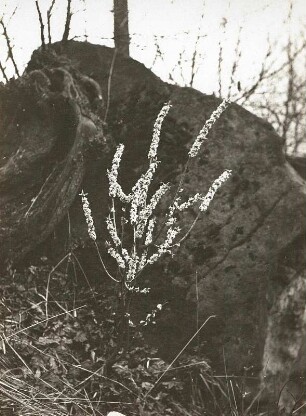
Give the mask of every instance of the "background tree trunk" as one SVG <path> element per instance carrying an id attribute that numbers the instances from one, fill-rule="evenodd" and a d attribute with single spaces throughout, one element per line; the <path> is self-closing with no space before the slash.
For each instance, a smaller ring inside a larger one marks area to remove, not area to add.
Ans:
<path id="1" fill-rule="evenodd" d="M 115 47 L 118 52 L 124 56 L 129 57 L 129 47 L 130 41 L 129 32 L 128 9 L 128 0 L 114 0 L 114 35 Z"/>
<path id="2" fill-rule="evenodd" d="M 67 10 L 65 26 L 63 35 L 62 40 L 63 42 L 67 42 L 70 30 L 70 25 L 72 16 L 71 7 L 71 0 L 68 0 L 67 5 Z"/>

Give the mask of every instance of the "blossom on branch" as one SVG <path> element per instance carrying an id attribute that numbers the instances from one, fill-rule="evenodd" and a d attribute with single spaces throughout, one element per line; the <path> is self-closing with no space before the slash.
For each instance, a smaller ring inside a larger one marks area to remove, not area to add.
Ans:
<path id="1" fill-rule="evenodd" d="M 96 235 L 95 228 L 91 211 L 89 204 L 89 202 L 87 198 L 87 194 L 85 194 L 83 190 L 82 190 L 80 194 L 78 195 L 80 195 L 82 199 L 82 203 L 83 209 L 84 214 L 88 229 L 88 234 L 91 239 L 95 241 L 96 241 Z"/>
<path id="2" fill-rule="evenodd" d="M 169 111 L 171 107 L 171 105 L 169 101 L 168 103 L 164 104 L 164 105 L 158 115 L 153 128 L 153 136 L 151 144 L 149 150 L 148 154 L 148 158 L 149 160 L 153 160 L 156 158 L 157 152 L 158 147 L 160 139 L 160 135 L 162 124 Z"/>
<path id="3" fill-rule="evenodd" d="M 210 130 L 215 123 L 228 106 L 229 106 L 230 102 L 228 99 L 224 99 L 222 102 L 215 111 L 211 114 L 210 118 L 206 121 L 204 125 L 193 144 L 188 154 L 192 158 L 196 156 L 197 155 L 204 140 L 207 140 L 207 136 Z"/>
<path id="4" fill-rule="evenodd" d="M 214 196 L 217 191 L 226 180 L 228 180 L 231 175 L 231 170 L 226 170 L 215 180 L 207 193 L 203 199 L 202 197 L 202 202 L 199 208 L 200 211 L 205 212 L 208 208 Z"/>

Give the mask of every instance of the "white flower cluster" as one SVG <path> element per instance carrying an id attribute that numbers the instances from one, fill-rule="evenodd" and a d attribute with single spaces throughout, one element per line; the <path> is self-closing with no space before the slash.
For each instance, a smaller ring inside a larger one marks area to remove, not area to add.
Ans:
<path id="1" fill-rule="evenodd" d="M 158 246 L 157 252 L 152 255 L 151 256 L 147 261 L 148 264 L 152 264 L 156 262 L 163 254 L 167 253 L 171 253 L 171 248 L 173 247 L 173 243 L 175 238 L 180 231 L 181 231 L 179 227 L 173 227 L 175 228 L 170 227 L 167 231 L 165 242 Z"/>
<path id="2" fill-rule="evenodd" d="M 140 258 L 140 260 L 138 266 L 138 272 L 140 272 L 145 266 L 147 262 L 147 249 L 145 249 L 142 254 Z"/>
<path id="3" fill-rule="evenodd" d="M 147 204 L 148 191 L 159 162 L 156 159 L 160 137 L 161 127 L 164 119 L 168 113 L 171 107 L 170 103 L 166 103 L 160 112 L 154 124 L 152 140 L 148 154 L 148 158 L 150 161 L 148 169 L 146 173 L 142 175 L 133 187 L 130 194 L 125 194 L 118 182 L 118 172 L 125 145 L 121 144 L 117 147 L 113 160 L 111 169 L 107 171 L 109 182 L 109 195 L 113 198 L 118 197 L 124 203 L 130 204 L 130 224 L 136 225 L 136 229 L 135 238 L 141 238 L 149 219 L 161 198 L 169 188 L 169 184 L 162 184 L 152 197 L 149 203 Z M 119 246 L 119 237 L 115 235 L 115 231 L 112 227 L 110 221 L 107 221 L 108 229 L 116 246 Z"/>
<path id="4" fill-rule="evenodd" d="M 199 208 L 200 211 L 205 212 L 208 208 L 216 192 L 226 180 L 228 180 L 231 175 L 231 170 L 226 170 L 215 180 L 207 193 L 203 199 L 202 197 L 202 202 Z"/>
<path id="5" fill-rule="evenodd" d="M 111 238 L 111 243 L 107 243 L 109 253 L 116 261 L 120 269 L 124 269 L 124 275 L 123 279 L 125 286 L 128 290 L 147 294 L 147 289 L 140 289 L 135 287 L 135 281 L 141 271 L 149 264 L 153 264 L 163 255 L 167 253 L 173 253 L 173 247 L 178 246 L 182 240 L 175 242 L 177 236 L 181 231 L 180 227 L 176 226 L 177 219 L 174 212 L 182 212 L 199 202 L 199 211 L 206 211 L 218 188 L 229 178 L 231 171 L 227 170 L 215 180 L 206 195 L 197 193 L 183 202 L 181 200 L 182 186 L 178 191 L 167 213 L 165 240 L 157 245 L 153 244 L 153 237 L 156 226 L 155 210 L 161 199 L 170 188 L 169 184 L 161 184 L 149 199 L 149 190 L 158 166 L 157 154 L 160 138 L 162 124 L 171 107 L 170 103 L 166 103 L 162 108 L 154 124 L 152 141 L 148 153 L 149 166 L 146 172 L 140 176 L 128 195 L 124 193 L 118 181 L 118 172 L 124 149 L 123 143 L 118 146 L 113 159 L 111 169 L 107 171 L 109 182 L 109 194 L 113 201 L 110 215 L 106 219 L 107 229 Z M 207 137 L 208 132 L 229 104 L 229 100 L 224 100 L 207 121 L 194 142 L 189 153 L 189 157 L 196 156 L 202 143 Z M 121 218 L 121 235 L 117 229 L 115 217 L 115 198 L 119 198 L 122 204 L 122 211 L 125 216 Z M 133 239 L 130 247 L 124 247 L 123 234 L 123 227 L 125 223 L 133 233 Z M 95 236 L 93 222 L 87 219 L 91 218 L 87 200 L 86 219 L 92 236 Z M 141 322 L 146 325 L 147 319 Z M 147 315 L 151 320 L 152 314 Z"/>
<path id="6" fill-rule="evenodd" d="M 207 210 L 217 191 L 225 181 L 229 178 L 231 174 L 231 170 L 225 170 L 213 183 L 209 190 L 205 196 L 197 192 L 193 197 L 189 197 L 187 201 L 181 204 L 178 202 L 182 199 L 179 197 L 177 197 L 169 208 L 166 225 L 170 226 L 174 224 L 177 220 L 174 216 L 176 210 L 183 211 L 198 202 L 201 201 L 199 208 L 199 210 L 204 212 Z"/>
<path id="7" fill-rule="evenodd" d="M 144 268 L 147 262 L 147 250 L 144 250 L 141 256 L 140 257 L 136 254 L 135 250 L 131 256 L 128 254 L 126 249 L 122 249 L 124 259 L 128 267 L 128 270 L 126 278 L 127 283 L 129 283 L 136 279 L 137 273 L 138 273 Z M 127 286 L 128 289 L 131 289 L 131 286 Z"/>
<path id="8" fill-rule="evenodd" d="M 139 268 L 138 269 L 139 260 L 139 256 L 134 252 L 130 258 L 128 265 L 128 271 L 126 277 L 127 284 L 133 281 L 136 277 L 136 274 Z"/>
<path id="9" fill-rule="evenodd" d="M 121 187 L 118 182 L 118 171 L 122 156 L 124 150 L 124 146 L 125 145 L 121 144 L 117 147 L 115 154 L 113 158 L 111 170 L 107 170 L 107 174 L 109 181 L 109 195 L 114 199 L 117 195 L 121 201 L 127 203 L 130 201 L 131 197 L 130 195 L 126 195 L 123 191 Z"/>
<path id="10" fill-rule="evenodd" d="M 117 250 L 112 247 L 108 241 L 106 241 L 106 245 L 108 246 L 108 253 L 116 260 L 119 267 L 119 268 L 124 269 L 125 269 L 126 266 L 124 261 L 122 257 Z"/>
<path id="11" fill-rule="evenodd" d="M 123 248 L 122 249 L 122 255 L 124 259 L 124 261 L 128 264 L 130 262 L 131 258 L 128 253 L 127 249 Z"/>
<path id="12" fill-rule="evenodd" d="M 139 208 L 143 208 L 146 204 L 147 196 L 149 187 L 151 183 L 158 164 L 158 162 L 151 162 L 147 171 L 145 174 L 143 174 L 133 187 L 132 190 L 131 203 L 130 214 L 130 218 L 131 224 L 136 224 L 138 221 L 138 212 Z"/>
<path id="13" fill-rule="evenodd" d="M 144 294 L 148 294 L 150 292 L 150 288 L 145 288 L 141 289 L 138 287 L 134 287 L 130 289 L 132 292 L 137 293 Z"/>
<path id="14" fill-rule="evenodd" d="M 139 214 L 138 218 L 138 222 L 136 226 L 136 231 L 135 235 L 138 239 L 142 238 L 148 219 L 151 217 L 157 205 L 161 199 L 164 194 L 170 189 L 170 185 L 168 184 L 161 184 L 161 185 L 153 195 L 151 198 L 149 203 L 143 208 Z"/>
<path id="15" fill-rule="evenodd" d="M 210 117 L 205 123 L 199 134 L 193 144 L 189 152 L 189 156 L 192 158 L 196 156 L 198 153 L 203 141 L 207 139 L 207 136 L 210 130 L 215 123 L 219 118 L 226 108 L 229 106 L 230 102 L 228 99 L 224 99 L 217 109 L 212 113 Z"/>
<path id="16" fill-rule="evenodd" d="M 150 219 L 148 224 L 146 237 L 145 240 L 145 246 L 147 246 L 151 244 L 153 239 L 153 233 L 156 222 L 156 218 L 154 217 Z"/>
<path id="17" fill-rule="evenodd" d="M 148 313 L 145 319 L 140 321 L 139 324 L 143 326 L 147 326 L 149 323 L 156 324 L 155 318 L 157 313 L 162 310 L 163 305 L 161 304 L 157 304 L 155 309 L 152 310 L 151 313 Z"/>
<path id="18" fill-rule="evenodd" d="M 177 220 L 174 216 L 175 210 L 182 211 L 183 211 L 192 206 L 202 198 L 202 196 L 200 193 L 196 193 L 193 197 L 189 197 L 187 201 L 181 204 L 178 203 L 181 199 L 181 197 L 176 197 L 175 199 L 169 208 L 168 212 L 167 217 L 166 225 L 169 226 L 174 224 Z"/>
<path id="19" fill-rule="evenodd" d="M 160 139 L 160 135 L 162 124 L 169 111 L 171 107 L 170 101 L 169 103 L 168 101 L 162 108 L 159 114 L 158 115 L 153 128 L 153 136 L 152 140 L 148 154 L 148 158 L 149 160 L 153 160 L 156 158 L 157 152 L 158 147 Z"/>
<path id="20" fill-rule="evenodd" d="M 181 211 L 185 210 L 193 205 L 200 200 L 202 196 L 200 193 L 196 193 L 193 197 L 189 197 L 187 201 L 181 204 L 178 204 L 178 202 L 180 199 L 180 197 L 176 199 L 175 204 L 176 208 L 180 211 Z"/>
<path id="21" fill-rule="evenodd" d="M 83 211 L 84 213 L 88 229 L 88 234 L 91 239 L 95 241 L 96 239 L 96 235 L 95 228 L 88 199 L 87 198 L 87 194 L 85 194 L 83 190 L 82 191 L 79 195 L 81 196 L 82 200 Z"/>

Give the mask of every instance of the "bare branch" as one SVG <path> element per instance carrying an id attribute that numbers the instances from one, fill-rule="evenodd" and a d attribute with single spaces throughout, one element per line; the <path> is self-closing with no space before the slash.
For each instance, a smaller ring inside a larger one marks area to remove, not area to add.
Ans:
<path id="1" fill-rule="evenodd" d="M 236 72 L 240 62 L 241 56 L 240 42 L 241 36 L 242 27 L 240 26 L 238 34 L 237 41 L 235 49 L 235 56 L 232 67 L 231 74 L 230 82 L 228 92 L 228 99 L 230 99 L 231 95 L 231 90 L 234 83 Z"/>
<path id="2" fill-rule="evenodd" d="M 156 35 L 153 35 L 154 41 L 154 45 L 156 49 L 155 55 L 152 63 L 150 67 L 150 69 L 153 69 L 154 66 L 157 61 L 158 57 L 159 58 L 163 61 L 164 61 L 164 57 L 162 51 L 161 51 L 159 42 Z"/>
<path id="3" fill-rule="evenodd" d="M 293 97 L 293 88 L 294 76 L 295 78 L 292 56 L 292 42 L 290 36 L 289 38 L 287 48 L 288 68 L 288 74 L 287 91 L 285 100 L 284 104 L 285 110 L 285 114 L 282 129 L 282 137 L 284 141 L 285 142 L 288 130 L 292 121 L 291 117 L 290 116 L 290 108 L 292 103 Z"/>
<path id="4" fill-rule="evenodd" d="M 201 37 L 200 32 L 201 28 L 199 24 L 198 31 L 198 32 L 195 44 L 191 62 L 191 77 L 189 86 L 193 88 L 194 78 L 197 72 L 196 65 L 197 58 L 198 54 L 198 47 L 199 41 Z M 204 12 L 201 16 L 201 20 L 203 20 L 204 16 Z"/>
<path id="5" fill-rule="evenodd" d="M 221 41 L 221 39 L 219 39 L 219 46 L 218 65 L 218 83 L 219 87 L 218 92 L 220 98 L 222 95 L 222 82 L 223 76 L 222 72 L 223 54 L 223 47 Z M 227 24 L 228 23 L 226 18 L 223 18 L 221 24 L 221 25 L 223 28 L 223 39 L 225 39 Z"/>
<path id="6" fill-rule="evenodd" d="M 7 29 L 3 21 L 3 18 L 1 18 L 0 21 L 0 25 L 2 26 L 3 30 L 3 34 L 5 38 L 8 50 L 8 56 L 11 60 L 15 70 L 16 75 L 19 77 L 20 75 L 17 65 L 14 58 L 12 45 L 11 44 L 9 36 L 7 32 Z"/>
<path id="7" fill-rule="evenodd" d="M 267 73 L 266 79 L 270 79 L 274 77 L 276 75 L 280 73 L 281 73 L 281 71 L 287 68 L 290 64 L 290 61 L 289 63 L 287 59 L 285 62 L 276 69 L 270 72 L 269 71 L 269 70 L 266 71 Z M 305 51 L 306 46 L 306 42 L 304 41 L 300 47 L 295 50 L 295 51 L 292 55 L 292 60 L 295 60 L 301 53 Z M 275 62 L 274 60 L 270 66 L 269 68 L 271 68 L 274 66 Z M 267 59 L 267 56 L 264 58 Z"/>
<path id="8" fill-rule="evenodd" d="M 0 69 L 4 79 L 5 79 L 6 83 L 7 82 L 9 81 L 5 71 L 5 69 L 0 61 Z"/>
<path id="9" fill-rule="evenodd" d="M 38 0 L 35 0 L 35 3 L 38 15 L 40 26 L 41 41 L 42 49 L 45 49 L 45 45 L 44 30 L 44 25 L 41 12 L 39 5 Z"/>
<path id="10" fill-rule="evenodd" d="M 193 52 L 191 64 L 191 72 L 190 87 L 193 87 L 194 79 L 195 76 L 197 71 L 196 68 L 196 63 L 198 51 L 197 52 L 199 38 L 197 35 L 197 37 L 194 50 Z"/>
<path id="11" fill-rule="evenodd" d="M 269 47 L 267 51 L 266 55 L 263 61 L 261 70 L 256 80 L 250 88 L 244 91 L 242 95 L 239 97 L 237 101 L 239 100 L 243 100 L 241 103 L 241 105 L 245 104 L 248 100 L 255 92 L 259 87 L 264 79 L 267 79 L 269 76 L 269 68 L 271 67 L 267 67 L 266 64 L 267 60 L 271 54 L 271 48 Z"/>
<path id="12" fill-rule="evenodd" d="M 52 11 L 55 4 L 56 0 L 52 0 L 51 6 L 49 8 L 47 12 L 47 19 L 48 37 L 48 43 L 50 44 L 52 43 L 51 34 L 51 23 Z"/>
<path id="13" fill-rule="evenodd" d="M 16 13 L 18 9 L 18 7 L 16 6 L 10 17 L 7 19 L 7 23 L 8 25 Z"/>
<path id="14" fill-rule="evenodd" d="M 110 104 L 111 90 L 111 82 L 114 68 L 116 57 L 118 51 L 115 47 L 114 51 L 110 69 L 109 73 L 108 82 L 107 101 L 106 109 L 104 118 L 104 122 L 106 122 L 108 114 Z"/>

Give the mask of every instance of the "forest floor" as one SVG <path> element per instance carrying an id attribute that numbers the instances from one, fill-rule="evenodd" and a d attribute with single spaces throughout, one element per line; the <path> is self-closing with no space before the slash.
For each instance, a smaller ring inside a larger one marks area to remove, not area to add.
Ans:
<path id="1" fill-rule="evenodd" d="M 157 349 L 145 342 L 145 328 L 131 327 L 129 348 L 122 350 L 118 349 L 120 334 L 117 329 L 116 304 L 117 300 L 112 290 L 88 282 L 86 278 L 71 272 L 74 264 L 68 260 L 65 267 L 54 270 L 45 258 L 38 266 L 30 266 L 21 271 L 9 270 L 0 278 L 0 322 L 1 326 L 0 381 L 0 416 L 13 415 L 32 416 L 41 415 L 63 416 L 72 415 L 105 415 L 110 411 L 119 411 L 127 415 L 195 415 L 274 415 L 279 413 L 261 409 L 260 394 L 252 398 L 246 394 L 245 380 L 226 377 L 216 377 L 207 362 L 200 359 L 192 349 L 180 355 L 171 366 L 159 357 Z M 158 327 L 158 314 L 154 319 Z M 302 413 L 294 412 L 295 416 Z"/>

